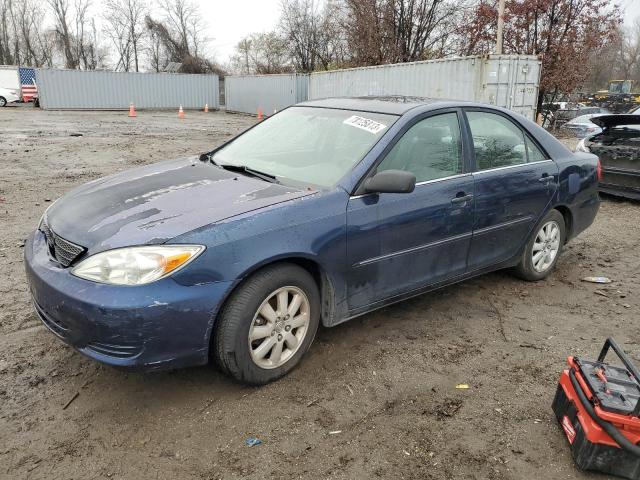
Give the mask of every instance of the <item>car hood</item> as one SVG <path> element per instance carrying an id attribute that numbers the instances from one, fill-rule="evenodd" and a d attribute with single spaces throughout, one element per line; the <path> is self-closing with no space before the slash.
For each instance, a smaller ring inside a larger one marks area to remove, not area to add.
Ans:
<path id="1" fill-rule="evenodd" d="M 195 157 L 159 163 L 123 172 L 88 183 L 72 191 L 55 202 L 46 212 L 47 224 L 56 234 L 67 240 L 87 248 L 90 254 L 105 250 L 124 246 L 163 243 L 181 234 L 247 212 L 312 194 L 313 191 L 275 184 L 241 174 L 224 170 L 206 162 L 200 162 Z"/>
<path id="2" fill-rule="evenodd" d="M 604 115 L 592 118 L 591 122 L 603 128 L 610 128 L 621 125 L 640 125 L 640 115 L 630 114 L 619 114 L 615 115 Z"/>

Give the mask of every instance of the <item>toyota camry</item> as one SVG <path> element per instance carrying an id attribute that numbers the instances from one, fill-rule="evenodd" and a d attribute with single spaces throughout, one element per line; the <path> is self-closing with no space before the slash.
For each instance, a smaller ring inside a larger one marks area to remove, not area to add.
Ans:
<path id="1" fill-rule="evenodd" d="M 598 210 L 599 159 L 591 153 L 572 153 L 538 125 L 511 111 L 482 104 L 399 97 L 312 100 L 283 110 L 206 154 L 149 165 L 96 180 L 75 189 L 52 204 L 25 245 L 25 266 L 35 309 L 47 329 L 84 355 L 113 366 L 142 369 L 174 368 L 215 362 L 221 370 L 241 382 L 257 385 L 277 379 L 295 367 L 310 347 L 320 323 L 327 328 L 395 302 L 498 269 L 509 268 L 526 281 L 542 280 L 552 272 L 566 242 L 591 225 Z"/>

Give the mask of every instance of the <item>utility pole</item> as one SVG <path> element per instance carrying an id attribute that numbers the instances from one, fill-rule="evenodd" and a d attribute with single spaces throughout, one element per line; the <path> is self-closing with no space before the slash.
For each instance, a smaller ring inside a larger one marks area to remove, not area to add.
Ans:
<path id="1" fill-rule="evenodd" d="M 504 20 L 505 0 L 499 0 L 498 13 L 497 33 L 496 48 L 496 54 L 503 54 L 503 40 Z"/>

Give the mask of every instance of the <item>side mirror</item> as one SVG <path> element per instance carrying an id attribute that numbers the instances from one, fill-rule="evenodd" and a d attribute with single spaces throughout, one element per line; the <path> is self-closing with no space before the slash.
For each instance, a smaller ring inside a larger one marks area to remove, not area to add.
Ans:
<path id="1" fill-rule="evenodd" d="M 366 193 L 410 193 L 414 191 L 416 183 L 416 179 L 415 175 L 409 172 L 401 170 L 386 170 L 378 173 L 366 180 L 364 184 L 364 189 Z"/>

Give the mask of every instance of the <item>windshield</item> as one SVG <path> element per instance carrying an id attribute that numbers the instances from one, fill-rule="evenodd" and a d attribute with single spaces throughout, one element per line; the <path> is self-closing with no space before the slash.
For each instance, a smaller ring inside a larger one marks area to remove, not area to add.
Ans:
<path id="1" fill-rule="evenodd" d="M 212 160 L 221 166 L 230 165 L 246 167 L 279 178 L 326 187 L 332 186 L 358 163 L 371 148 L 397 119 L 397 116 L 373 113 L 309 107 L 291 107 L 262 122 L 215 153 Z"/>

